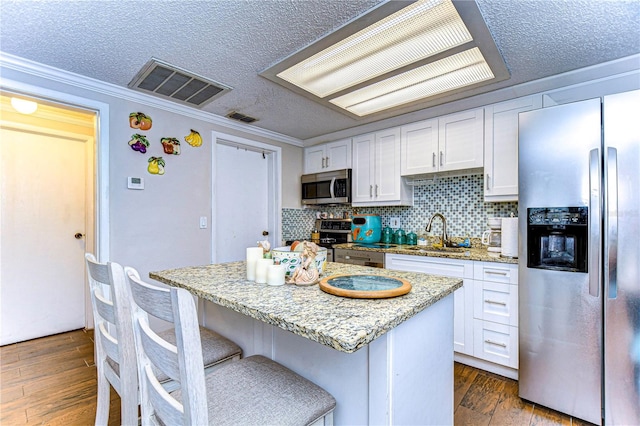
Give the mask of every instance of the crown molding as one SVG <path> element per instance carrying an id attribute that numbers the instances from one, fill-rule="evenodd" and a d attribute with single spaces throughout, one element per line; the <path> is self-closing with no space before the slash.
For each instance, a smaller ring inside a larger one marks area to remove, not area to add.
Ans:
<path id="1" fill-rule="evenodd" d="M 79 88 L 129 101 L 135 102 L 170 112 L 202 120 L 222 127 L 227 131 L 231 129 L 251 135 L 270 139 L 282 143 L 299 147 L 304 147 L 302 140 L 268 130 L 250 126 L 242 123 L 238 123 L 211 113 L 166 101 L 116 85 L 53 67 L 0 51 L 0 67 L 5 68 Z"/>

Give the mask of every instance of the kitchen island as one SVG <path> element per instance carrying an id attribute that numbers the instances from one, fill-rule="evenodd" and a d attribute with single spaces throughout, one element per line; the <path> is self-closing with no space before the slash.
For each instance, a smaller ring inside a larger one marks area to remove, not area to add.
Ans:
<path id="1" fill-rule="evenodd" d="M 324 293 L 317 285 L 306 287 L 287 285 L 276 287 L 247 281 L 244 262 L 189 267 L 150 273 L 150 277 L 167 284 L 185 288 L 201 299 L 200 309 L 203 325 L 231 338 L 242 347 L 244 355 L 260 354 L 272 358 L 321 386 L 334 395 L 338 403 L 334 415 L 335 424 L 453 424 L 453 292 L 462 285 L 462 280 L 418 273 L 403 272 L 333 263 L 327 263 L 323 276 L 346 274 L 369 274 L 401 278 L 411 283 L 412 291 L 404 296 L 388 299 L 349 299 Z"/>

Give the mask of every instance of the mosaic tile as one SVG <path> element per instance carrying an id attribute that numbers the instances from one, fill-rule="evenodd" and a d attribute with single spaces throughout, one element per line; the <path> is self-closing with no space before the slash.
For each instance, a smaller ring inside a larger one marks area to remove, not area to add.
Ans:
<path id="1" fill-rule="evenodd" d="M 434 182 L 414 187 L 414 207 L 366 207 L 354 208 L 350 206 L 321 206 L 302 209 L 282 209 L 283 240 L 308 239 L 314 226 L 316 212 L 320 211 L 334 214 L 337 217 L 346 211 L 350 214 L 376 214 L 381 216 L 383 227 L 389 225 L 391 217 L 399 217 L 402 229 L 408 232 L 423 232 L 431 216 L 437 212 L 443 214 L 447 220 L 447 231 L 450 237 L 463 237 L 480 238 L 483 231 L 487 229 L 487 217 L 509 217 L 511 213 L 517 216 L 518 202 L 484 202 L 483 174 L 437 178 Z M 440 219 L 434 219 L 431 235 L 439 235 L 442 229 Z"/>

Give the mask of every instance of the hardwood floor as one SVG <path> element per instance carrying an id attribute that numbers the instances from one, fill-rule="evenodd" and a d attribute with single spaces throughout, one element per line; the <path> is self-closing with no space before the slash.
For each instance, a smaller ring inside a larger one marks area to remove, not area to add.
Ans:
<path id="1" fill-rule="evenodd" d="M 0 347 L 0 425 L 40 424 L 55 425 L 89 425 L 94 424 L 97 392 L 96 369 L 93 360 L 93 343 L 91 331 L 78 330 L 70 332 Z M 554 411 L 521 400 L 517 395 L 517 382 L 494 374 L 456 363 L 454 367 L 454 420 L 456 426 L 469 425 L 589 425 L 584 422 Z M 120 421 L 120 398 L 112 389 L 109 425 L 118 425 Z"/>
<path id="2" fill-rule="evenodd" d="M 42 424 L 53 425 L 93 425 L 95 418 L 97 384 L 96 377 L 96 369 L 93 358 L 94 348 L 92 331 L 78 330 L 70 332 L 0 347 L 0 425 Z M 120 425 L 120 398 L 112 388 L 109 425 Z"/>
<path id="3" fill-rule="evenodd" d="M 514 380 L 458 363 L 454 363 L 454 420 L 455 426 L 470 425 L 478 426 L 489 425 L 520 425 L 524 426 L 555 425 L 575 425 L 586 426 L 592 424 L 523 400 L 518 397 L 518 383 Z"/>

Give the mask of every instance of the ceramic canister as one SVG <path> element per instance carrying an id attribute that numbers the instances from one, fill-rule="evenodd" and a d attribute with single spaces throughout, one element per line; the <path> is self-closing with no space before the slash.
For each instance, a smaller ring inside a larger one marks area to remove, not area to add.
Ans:
<path id="1" fill-rule="evenodd" d="M 352 241 L 355 243 L 380 243 L 382 230 L 380 216 L 369 214 L 360 214 L 358 215 L 354 215 L 352 219 L 352 225 L 351 229 L 352 233 Z"/>

